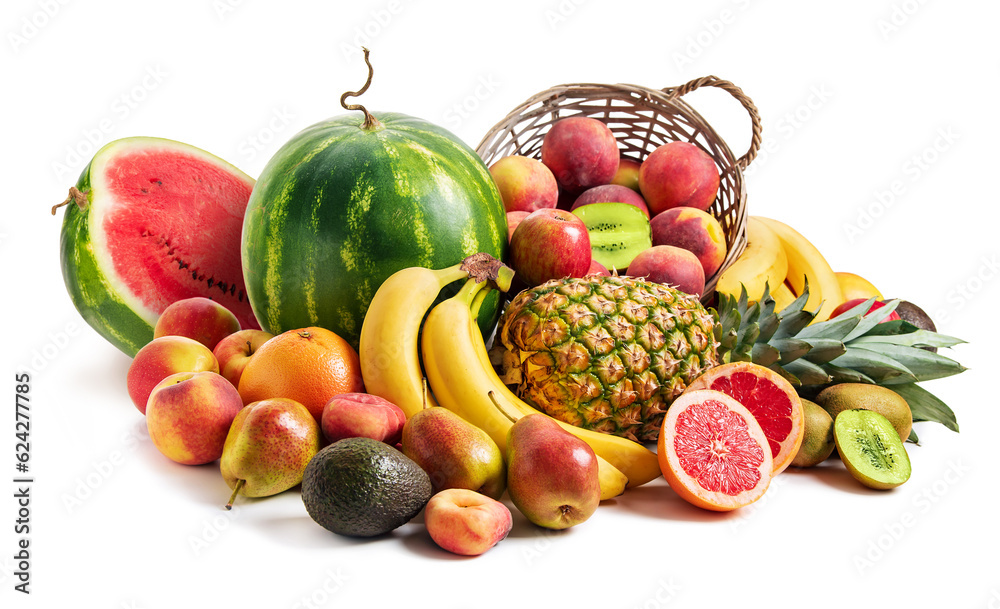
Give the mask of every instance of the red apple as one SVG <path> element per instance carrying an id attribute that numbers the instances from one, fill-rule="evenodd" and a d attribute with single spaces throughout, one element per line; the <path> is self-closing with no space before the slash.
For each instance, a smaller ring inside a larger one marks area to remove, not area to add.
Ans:
<path id="1" fill-rule="evenodd" d="M 834 318 L 859 305 L 869 300 L 865 298 L 857 298 L 846 301 L 835 308 L 831 313 L 830 318 Z M 867 312 L 869 312 L 885 306 L 885 301 L 875 300 Z M 883 321 L 883 322 L 901 319 L 894 309 Z"/>
<path id="2" fill-rule="evenodd" d="M 365 393 L 347 393 L 333 396 L 323 409 L 320 423 L 323 435 L 330 444 L 344 438 L 353 437 L 368 437 L 394 446 L 401 440 L 403 427 L 406 422 L 406 415 L 400 407 L 381 397 Z"/>
<path id="3" fill-rule="evenodd" d="M 220 369 L 220 373 L 236 387 L 238 388 L 239 380 L 252 355 L 268 340 L 274 335 L 262 330 L 246 329 L 233 333 L 221 340 L 216 346 L 213 353 L 218 361 Z"/>
<path id="4" fill-rule="evenodd" d="M 570 212 L 584 205 L 606 202 L 617 202 L 629 204 L 638 208 L 649 218 L 649 212 L 646 204 L 640 194 L 625 186 L 610 184 L 590 188 L 577 197 L 570 209 Z"/>
<path id="5" fill-rule="evenodd" d="M 558 186 L 555 178 L 550 169 L 539 160 L 529 157 L 513 155 L 499 159 L 489 169 L 500 192 L 506 212 L 521 211 L 531 212 L 541 208 L 556 208 L 558 196 Z"/>
<path id="6" fill-rule="evenodd" d="M 168 376 L 182 372 L 200 372 L 204 371 L 219 372 L 218 362 L 212 352 L 204 345 L 193 339 L 181 336 L 164 336 L 156 338 L 139 350 L 130 365 L 126 380 L 129 395 L 137 409 L 145 415 L 148 398 L 154 387 Z"/>
<path id="7" fill-rule="evenodd" d="M 572 194 L 578 194 L 591 187 L 603 184 L 608 184 L 617 172 L 620 155 L 614 133 L 601 121 L 590 117 L 575 116 L 561 119 L 554 123 L 544 137 L 541 148 L 541 160 L 553 173 L 560 187 Z"/>
<path id="8" fill-rule="evenodd" d="M 592 258 L 590 240 L 586 226 L 582 220 L 568 211 L 556 209 L 539 209 L 524 218 L 512 235 L 510 245 L 510 262 L 516 273 L 527 286 L 533 287 L 552 279 L 584 276 L 590 268 Z"/>
<path id="9" fill-rule="evenodd" d="M 214 372 L 184 372 L 169 376 L 156 385 L 149 397 L 146 409 L 146 422 L 152 442 L 161 453 L 176 462 L 188 465 L 198 465 L 212 462 L 221 457 L 225 441 L 231 425 L 237 414 L 244 406 L 236 388 L 222 376 Z"/>
<path id="10" fill-rule="evenodd" d="M 225 337 L 240 330 L 240 325 L 235 315 L 219 303 L 204 297 L 194 297 L 174 302 L 165 308 L 158 319 L 154 329 L 154 338 L 170 335 L 185 336 L 198 341 L 211 350 Z"/>
<path id="11" fill-rule="evenodd" d="M 438 546 L 452 553 L 467 556 L 474 556 L 482 554 L 506 537 L 511 530 L 513 522 L 511 512 L 503 503 L 471 490 L 454 488 L 440 491 L 433 496 L 425 506 L 424 521 L 430 536 Z"/>

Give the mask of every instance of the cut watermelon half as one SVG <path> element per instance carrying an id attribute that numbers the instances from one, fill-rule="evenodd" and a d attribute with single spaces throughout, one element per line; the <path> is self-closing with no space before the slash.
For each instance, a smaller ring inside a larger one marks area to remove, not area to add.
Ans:
<path id="1" fill-rule="evenodd" d="M 780 473 L 791 463 L 801 446 L 805 425 L 801 402 L 793 386 L 778 373 L 768 368 L 749 362 L 733 362 L 710 369 L 694 380 L 685 391 L 709 389 L 720 391 L 735 399 L 752 413 L 767 437 L 773 460 L 774 474 Z"/>
<path id="2" fill-rule="evenodd" d="M 241 263 L 241 237 L 243 216 L 255 181 L 231 164 L 200 149 L 176 141 L 146 137 L 132 137 L 113 141 L 99 150 L 83 172 L 75 188 L 75 201 L 66 207 L 61 236 L 61 260 L 64 280 L 76 309 L 95 330 L 130 357 L 153 338 L 153 327 L 161 312 L 174 301 L 199 296 L 215 300 L 234 313 L 243 329 L 259 328 L 246 295 Z"/>

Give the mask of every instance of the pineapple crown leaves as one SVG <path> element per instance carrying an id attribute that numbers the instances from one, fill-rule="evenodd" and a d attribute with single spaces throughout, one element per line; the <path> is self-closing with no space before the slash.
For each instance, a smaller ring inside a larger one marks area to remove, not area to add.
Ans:
<path id="1" fill-rule="evenodd" d="M 809 294 L 807 284 L 802 294 L 780 312 L 775 312 L 775 303 L 767 287 L 759 301 L 750 302 L 745 287 L 738 298 L 725 294 L 718 294 L 716 339 L 722 361 L 749 361 L 770 367 L 794 365 L 810 378 L 800 379 L 792 372 L 790 380 L 797 385 L 825 384 L 846 380 L 884 384 L 916 382 L 953 375 L 966 370 L 957 361 L 924 349 L 924 347 L 951 347 L 964 342 L 960 339 L 920 329 L 904 320 L 884 321 L 898 306 L 899 300 L 890 301 L 884 306 L 866 313 L 875 299 L 871 298 L 833 319 L 812 323 L 818 311 L 805 310 Z"/>
<path id="2" fill-rule="evenodd" d="M 868 299 L 833 319 L 813 323 L 818 312 L 805 309 L 809 294 L 807 284 L 801 295 L 779 312 L 775 312 L 775 303 L 767 286 L 759 301 L 751 302 L 744 287 L 739 297 L 718 293 L 715 335 L 721 361 L 750 361 L 771 368 L 787 379 L 803 393 L 810 393 L 830 384 L 849 382 L 877 384 L 889 387 L 908 400 L 915 419 L 937 421 L 956 431 L 958 427 L 953 412 L 940 400 L 915 383 L 962 373 L 966 368 L 954 360 L 926 349 L 952 347 L 965 341 L 939 333 L 923 330 L 903 320 L 884 321 L 898 306 L 899 300 L 888 301 L 883 307 L 869 311 L 875 299 Z"/>

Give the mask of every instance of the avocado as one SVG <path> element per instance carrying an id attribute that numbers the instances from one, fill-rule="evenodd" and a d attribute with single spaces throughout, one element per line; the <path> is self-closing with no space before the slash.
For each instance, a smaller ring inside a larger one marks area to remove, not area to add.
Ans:
<path id="1" fill-rule="evenodd" d="M 357 537 L 373 537 L 392 531 L 415 517 L 432 496 L 432 487 L 429 475 L 413 461 L 394 447 L 370 438 L 355 437 L 340 440 L 322 449 L 311 459 L 304 472 L 301 490 L 302 499 L 311 518 L 326 529 L 341 535 Z"/>
<path id="2" fill-rule="evenodd" d="M 900 300 L 895 312 L 905 321 L 910 323 L 920 329 L 935 332 L 937 331 L 935 324 L 928 314 L 921 308 L 913 303 L 905 300 Z M 937 353 L 937 348 L 933 347 L 920 347 L 926 350 Z"/>

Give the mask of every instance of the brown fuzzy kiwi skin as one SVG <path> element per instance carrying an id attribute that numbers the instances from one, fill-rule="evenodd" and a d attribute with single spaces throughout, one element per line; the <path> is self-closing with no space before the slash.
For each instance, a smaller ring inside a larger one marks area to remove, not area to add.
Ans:
<path id="1" fill-rule="evenodd" d="M 842 383 L 827 387 L 815 397 L 815 402 L 829 413 L 834 420 L 841 411 L 858 409 L 874 411 L 886 417 L 892 424 L 903 442 L 907 440 L 912 429 L 912 413 L 905 399 L 892 390 L 882 386 L 863 383 Z"/>
<path id="2" fill-rule="evenodd" d="M 790 466 L 802 468 L 815 466 L 829 458 L 835 448 L 835 442 L 833 434 L 833 419 L 829 413 L 815 402 L 803 398 L 799 400 L 802 404 L 805 427 L 803 439 L 798 452 L 791 462 Z"/>

